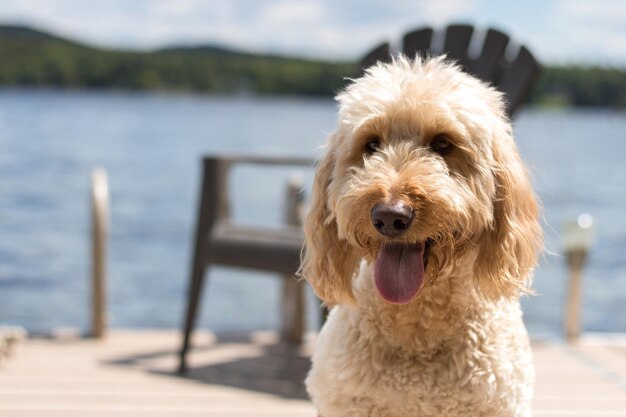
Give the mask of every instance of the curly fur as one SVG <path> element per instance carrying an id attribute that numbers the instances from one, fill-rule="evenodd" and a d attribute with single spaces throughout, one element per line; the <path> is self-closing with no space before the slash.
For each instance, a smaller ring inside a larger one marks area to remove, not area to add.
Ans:
<path id="1" fill-rule="evenodd" d="M 519 305 L 519 294 L 526 291 L 541 243 L 537 203 L 515 145 L 500 93 L 441 58 L 410 60 L 401 56 L 389 64 L 377 64 L 338 95 L 339 109 L 338 128 L 328 139 L 327 153 L 319 165 L 314 184 L 311 208 L 305 220 L 306 243 L 301 272 L 326 304 L 335 305 L 319 337 L 312 368 L 305 383 L 316 406 L 323 417 L 479 416 L 529 416 L 532 393 L 533 370 L 531 353 Z M 401 306 L 385 302 L 374 287 L 373 264 L 380 247 L 391 240 L 377 232 L 370 222 L 370 210 L 377 203 L 391 200 L 404 202 L 414 210 L 414 220 L 409 230 L 397 240 L 407 243 L 429 240 L 432 244 L 423 287 L 411 302 Z M 455 147 L 444 157 L 430 149 L 429 140 L 444 133 Z M 367 142 L 374 134 L 381 140 L 381 148 L 371 156 L 364 152 Z"/>

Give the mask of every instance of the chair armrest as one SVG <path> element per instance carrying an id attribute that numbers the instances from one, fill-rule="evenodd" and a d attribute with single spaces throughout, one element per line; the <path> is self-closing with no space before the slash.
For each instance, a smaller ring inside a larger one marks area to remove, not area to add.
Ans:
<path id="1" fill-rule="evenodd" d="M 297 166 L 314 168 L 315 162 L 314 158 L 300 157 L 274 156 L 266 156 L 250 154 L 225 154 L 221 155 L 207 155 L 203 157 L 203 163 L 202 198 L 200 212 L 208 211 L 207 219 L 208 225 L 212 224 L 216 220 L 229 218 L 230 208 L 230 201 L 228 189 L 228 179 L 231 169 L 234 164 L 249 164 L 271 166 Z"/>
<path id="2" fill-rule="evenodd" d="M 306 157 L 294 156 L 271 156 L 248 154 L 224 154 L 222 155 L 208 155 L 204 157 L 204 161 L 211 160 L 217 160 L 229 165 L 236 164 L 272 165 L 285 166 L 300 166 L 313 167 L 315 163 L 315 159 Z"/>

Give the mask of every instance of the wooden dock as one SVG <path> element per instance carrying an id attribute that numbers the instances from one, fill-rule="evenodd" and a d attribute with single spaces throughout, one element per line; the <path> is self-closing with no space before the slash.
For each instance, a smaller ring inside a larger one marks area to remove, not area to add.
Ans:
<path id="1" fill-rule="evenodd" d="M 248 338 L 222 337 L 218 340 L 210 334 L 198 332 L 189 359 L 190 373 L 185 377 L 176 376 L 176 351 L 180 342 L 179 335 L 172 331 L 115 331 L 102 341 L 68 337 L 53 339 L 27 339 L 18 344 L 9 360 L 0 369 L 0 417 L 75 417 L 219 416 L 223 417 L 264 416 L 315 417 L 316 413 L 306 396 L 302 381 L 309 366 L 310 347 L 296 348 L 276 343 L 274 334 L 255 334 Z M 588 337 L 576 346 L 557 343 L 534 343 L 537 371 L 536 397 L 534 405 L 535 416 L 626 416 L 626 337 L 622 336 L 613 339 Z"/>

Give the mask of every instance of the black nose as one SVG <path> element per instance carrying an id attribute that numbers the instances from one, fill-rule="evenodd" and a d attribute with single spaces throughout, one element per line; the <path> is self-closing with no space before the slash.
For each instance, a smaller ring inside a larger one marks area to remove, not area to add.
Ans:
<path id="1" fill-rule="evenodd" d="M 386 203 L 379 203 L 374 206 L 371 211 L 371 220 L 374 227 L 381 234 L 388 237 L 398 237 L 405 233 L 408 229 L 413 219 L 413 209 L 399 200 L 394 202 Z"/>

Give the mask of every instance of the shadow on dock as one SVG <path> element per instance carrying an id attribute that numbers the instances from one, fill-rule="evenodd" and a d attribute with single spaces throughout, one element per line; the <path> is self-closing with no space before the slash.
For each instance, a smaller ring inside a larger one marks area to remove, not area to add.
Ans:
<path id="1" fill-rule="evenodd" d="M 276 342 L 274 336 L 220 335 L 207 343 L 197 344 L 190 354 L 188 370 L 183 376 L 176 372 L 176 363 L 178 352 L 168 349 L 138 353 L 102 362 L 106 365 L 139 367 L 150 373 L 209 384 L 220 385 L 274 395 L 287 399 L 309 399 L 303 382 L 310 367 L 310 348 L 306 345 L 298 345 Z"/>

